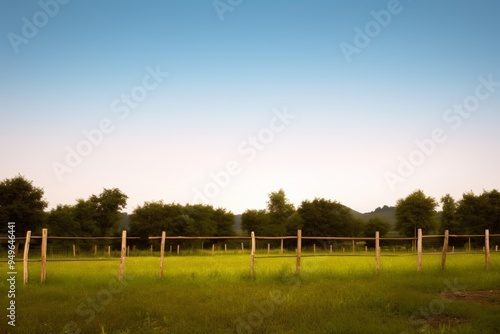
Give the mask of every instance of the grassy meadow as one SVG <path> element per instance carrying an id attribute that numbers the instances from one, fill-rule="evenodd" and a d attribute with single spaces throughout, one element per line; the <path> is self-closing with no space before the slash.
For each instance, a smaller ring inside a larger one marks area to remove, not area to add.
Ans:
<path id="1" fill-rule="evenodd" d="M 441 255 L 424 255 L 422 273 L 416 273 L 416 256 L 389 254 L 382 256 L 380 273 L 375 275 L 375 263 L 373 255 L 341 256 L 306 256 L 302 257 L 301 276 L 295 276 L 295 259 L 290 252 L 289 257 L 258 254 L 255 263 L 255 277 L 249 277 L 249 255 L 232 254 L 212 256 L 208 255 L 166 256 L 163 278 L 159 279 L 159 257 L 127 257 L 124 281 L 117 281 L 119 260 L 115 258 L 98 261 L 50 261 L 47 265 L 47 282 L 39 284 L 40 262 L 30 262 L 30 284 L 22 285 L 22 262 L 17 263 L 18 274 L 16 292 L 16 327 L 7 326 L 7 319 L 3 315 L 1 327 L 3 333 L 97 333 L 105 334 L 146 333 L 500 333 L 500 295 L 488 295 L 477 298 L 467 294 L 473 291 L 500 290 L 500 253 L 492 252 L 490 271 L 485 271 L 484 254 L 449 254 L 445 272 L 440 269 Z M 7 295 L 6 266 L 3 266 L 0 285 L 2 294 Z M 6 314 L 6 296 L 2 296 L 2 308 Z"/>

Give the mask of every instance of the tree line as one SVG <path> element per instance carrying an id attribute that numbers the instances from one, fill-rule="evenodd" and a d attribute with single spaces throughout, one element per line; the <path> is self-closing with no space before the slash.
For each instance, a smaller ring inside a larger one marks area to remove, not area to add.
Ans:
<path id="1" fill-rule="evenodd" d="M 317 198 L 311 201 L 307 200 L 303 201 L 297 209 L 288 200 L 282 188 L 279 191 L 270 193 L 266 209 L 257 210 L 253 209 L 249 209 L 242 214 L 242 227 L 246 232 L 253 231 L 258 235 L 275 236 L 295 235 L 298 229 L 302 229 L 302 236 L 341 236 L 350 237 L 367 236 L 372 237 L 377 229 L 382 234 L 386 234 L 390 229 L 390 224 L 382 219 L 375 217 L 366 222 L 362 218 L 354 216 L 351 209 L 338 202 L 322 198 Z"/>
<path id="2" fill-rule="evenodd" d="M 91 237 L 104 236 L 118 236 L 122 226 L 122 211 L 126 206 L 128 197 L 118 188 L 105 189 L 98 195 L 92 195 L 86 199 L 77 199 L 74 205 L 58 205 L 50 211 L 45 211 L 48 205 L 44 198 L 43 189 L 35 186 L 22 175 L 0 181 L 0 220 L 2 221 L 0 233 L 6 233 L 7 222 L 16 221 L 16 235 L 23 237 L 28 229 L 38 234 L 43 227 L 50 228 L 50 235 Z M 377 217 L 364 221 L 361 217 L 354 215 L 352 210 L 338 202 L 323 198 L 303 201 L 297 208 L 288 200 L 284 191 L 281 189 L 269 194 L 266 209 L 248 209 L 241 215 L 242 229 L 248 233 L 253 230 L 257 235 L 268 236 L 278 236 L 295 235 L 297 229 L 301 229 L 304 236 L 320 236 L 372 237 L 378 230 L 382 237 L 391 230 L 391 224 Z M 464 193 L 461 199 L 456 202 L 448 193 L 440 199 L 443 211 L 438 214 L 436 210 L 438 203 L 434 198 L 426 196 L 422 190 L 417 190 L 406 197 L 398 200 L 395 208 L 396 224 L 394 229 L 404 236 L 414 236 L 418 227 L 426 234 L 448 230 L 453 234 L 482 234 L 486 228 L 493 234 L 500 234 L 500 193 L 496 189 L 477 195 L 471 192 Z M 142 243 L 147 243 L 147 236 L 160 235 L 163 230 L 170 236 L 235 236 L 234 223 L 235 217 L 233 213 L 223 208 L 215 208 L 209 205 L 165 203 L 161 201 L 146 202 L 141 206 L 136 207 L 131 214 L 129 228 L 130 235 L 142 237 Z"/>

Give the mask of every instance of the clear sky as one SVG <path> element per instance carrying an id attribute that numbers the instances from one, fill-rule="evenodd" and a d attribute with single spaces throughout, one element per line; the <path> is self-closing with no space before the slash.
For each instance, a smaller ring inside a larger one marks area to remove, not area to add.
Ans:
<path id="1" fill-rule="evenodd" d="M 103 188 L 117 187 L 129 196 L 127 212 L 147 201 L 190 203 L 202 202 L 240 213 L 248 209 L 264 209 L 269 193 L 282 188 L 294 205 L 319 196 L 337 201 L 365 213 L 385 204 L 392 205 L 418 188 L 437 199 L 448 193 L 459 200 L 463 192 L 499 189 L 500 153 L 500 2 L 493 0 L 292 1 L 244 0 L 153 1 L 39 0 L 41 1 L 0 1 L 0 148 L 2 180 L 21 174 L 43 189 L 50 208 L 101 193 Z"/>

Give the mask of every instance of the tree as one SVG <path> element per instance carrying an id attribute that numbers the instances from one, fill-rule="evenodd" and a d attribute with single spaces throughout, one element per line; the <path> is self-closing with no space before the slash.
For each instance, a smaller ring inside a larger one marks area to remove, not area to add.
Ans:
<path id="1" fill-rule="evenodd" d="M 138 236 L 146 240 L 148 236 L 159 236 L 164 230 L 168 236 L 230 236 L 235 234 L 233 226 L 234 224 L 234 215 L 221 208 L 215 209 L 211 206 L 198 204 L 194 205 L 166 204 L 161 201 L 156 202 L 147 202 L 142 206 L 135 208 L 131 216 L 130 227 L 130 233 L 135 236 Z M 148 244 L 147 240 L 143 245 Z"/>
<path id="2" fill-rule="evenodd" d="M 441 216 L 441 221 L 440 228 L 441 232 L 448 230 L 454 233 L 459 233 L 459 227 L 458 223 L 456 219 L 456 215 L 457 205 L 454 199 L 448 194 L 444 195 L 440 200 L 443 205 Z"/>
<path id="3" fill-rule="evenodd" d="M 0 218 L 2 228 L 0 233 L 7 233 L 7 222 L 15 222 L 15 232 L 17 236 L 24 236 L 29 229 L 34 232 L 40 230 L 43 224 L 44 216 L 44 210 L 48 204 L 43 198 L 44 193 L 43 189 L 33 186 L 32 181 L 27 180 L 24 176 L 19 175 L 10 179 L 4 179 L 0 184 Z"/>
<path id="4" fill-rule="evenodd" d="M 130 234 L 139 237 L 143 240 L 147 240 L 147 236 L 157 236 L 161 235 L 162 231 L 165 231 L 168 236 L 182 235 L 185 227 L 178 228 L 174 221 L 174 217 L 178 217 L 180 213 L 180 207 L 170 206 L 165 205 L 161 200 L 157 202 L 146 202 L 141 206 L 136 207 L 130 217 L 130 222 L 129 226 L 130 230 Z M 141 243 L 145 245 L 149 243 L 145 241 Z"/>
<path id="5" fill-rule="evenodd" d="M 463 194 L 462 198 L 459 202 L 456 211 L 456 219 L 461 231 L 467 234 L 483 234 L 485 229 L 489 229 L 491 234 L 500 232 L 500 194 L 496 189 L 489 192 L 485 191 L 479 196 L 474 195 L 472 192 Z"/>
<path id="6" fill-rule="evenodd" d="M 378 231 L 381 238 L 383 237 L 390 231 L 391 227 L 390 223 L 378 217 L 371 218 L 365 223 L 363 231 L 363 236 L 372 238 L 375 237 L 376 232 Z M 375 241 L 371 240 L 367 240 L 366 243 L 368 247 L 375 247 Z"/>
<path id="7" fill-rule="evenodd" d="M 101 236 L 114 235 L 117 231 L 118 223 L 121 219 L 120 211 L 126 207 L 128 197 L 116 187 L 111 189 L 104 189 L 100 196 L 92 195 L 89 200 L 95 211 L 94 218 L 97 223 L 98 232 Z"/>
<path id="8" fill-rule="evenodd" d="M 434 215 L 435 217 L 435 208 L 437 204 L 434 198 L 425 196 L 422 190 L 417 190 L 403 199 L 398 199 L 396 207 L 396 227 L 404 236 L 416 236 L 416 232 L 418 228 L 421 228 L 424 234 L 435 229 Z"/>
<path id="9" fill-rule="evenodd" d="M 267 203 L 267 207 L 269 216 L 269 221 L 271 229 L 269 236 L 285 236 L 287 229 L 287 220 L 295 211 L 294 205 L 290 203 L 285 194 L 283 189 L 278 190 L 280 191 L 269 193 L 269 199 Z"/>
<path id="10" fill-rule="evenodd" d="M 50 231 L 51 235 L 58 236 L 74 236 L 81 235 L 81 226 L 79 221 L 75 219 L 75 210 L 74 206 L 66 205 L 57 205 L 57 207 L 49 212 L 47 219 L 47 225 Z"/>
<path id="11" fill-rule="evenodd" d="M 247 210 L 241 215 L 242 225 L 242 229 L 249 233 L 253 231 L 258 235 L 267 235 L 267 230 L 269 226 L 269 216 L 265 210 Z"/>
<path id="12" fill-rule="evenodd" d="M 390 223 L 378 217 L 375 217 L 371 218 L 366 222 L 364 226 L 363 235 L 366 237 L 375 237 L 375 232 L 379 231 L 379 236 L 382 237 L 384 236 L 390 231 L 391 227 Z"/>
<path id="13" fill-rule="evenodd" d="M 111 236 L 118 235 L 119 223 L 122 218 L 121 210 L 126 206 L 127 196 L 118 189 L 115 188 L 111 189 L 104 189 L 100 196 L 91 195 L 88 200 L 78 199 L 76 204 L 72 206 L 68 205 L 59 205 L 48 214 L 47 223 L 52 235 L 67 236 Z"/>
<path id="14" fill-rule="evenodd" d="M 484 191 L 481 197 L 486 203 L 486 207 L 485 214 L 489 222 L 486 226 L 490 231 L 491 234 L 500 234 L 500 192 L 495 189 L 489 192 Z"/>
<path id="15" fill-rule="evenodd" d="M 348 236 L 356 237 L 360 237 L 363 233 L 365 225 L 365 222 L 362 218 L 353 216 L 352 220 L 348 226 L 347 228 L 347 232 Z"/>
<path id="16" fill-rule="evenodd" d="M 304 236 L 353 236 L 348 234 L 353 233 L 351 226 L 355 221 L 349 208 L 337 202 L 333 202 L 329 200 L 321 198 L 321 199 L 316 198 L 312 202 L 307 200 L 302 202 L 300 207 L 297 210 L 303 222 L 302 232 Z"/>
<path id="17" fill-rule="evenodd" d="M 217 208 L 213 213 L 213 218 L 216 224 L 216 236 L 231 236 L 235 235 L 234 226 L 235 218 L 233 213 L 229 212 L 222 208 Z"/>
<path id="18" fill-rule="evenodd" d="M 297 230 L 304 228 L 303 227 L 304 222 L 298 211 L 295 211 L 287 220 L 287 233 L 290 235 L 295 235 L 297 234 Z"/>

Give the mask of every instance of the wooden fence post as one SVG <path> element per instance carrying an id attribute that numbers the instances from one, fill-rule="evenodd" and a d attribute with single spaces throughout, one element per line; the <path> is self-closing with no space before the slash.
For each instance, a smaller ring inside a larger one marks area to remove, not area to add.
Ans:
<path id="1" fill-rule="evenodd" d="M 332 254 L 333 249 L 333 245 L 330 244 L 330 250 L 329 248 L 330 254 Z"/>
<path id="2" fill-rule="evenodd" d="M 177 247 L 177 255 L 180 255 L 180 244 L 178 244 Z"/>
<path id="3" fill-rule="evenodd" d="M 41 255 L 41 281 L 42 283 L 46 281 L 46 265 L 47 245 L 47 236 L 48 232 L 47 229 L 42 229 L 42 236 Z"/>
<path id="4" fill-rule="evenodd" d="M 215 244 L 212 244 L 212 256 L 216 255 L 215 254 Z"/>
<path id="5" fill-rule="evenodd" d="M 244 253 L 244 244 L 245 243 L 241 242 L 241 249 L 243 255 Z"/>
<path id="6" fill-rule="evenodd" d="M 352 250 L 354 254 L 355 252 L 355 241 L 353 238 L 352 243 Z"/>
<path id="7" fill-rule="evenodd" d="M 94 245 L 94 256 L 97 256 L 97 245 Z"/>
<path id="8" fill-rule="evenodd" d="M 490 269 L 489 268 L 490 262 L 490 250 L 489 233 L 489 229 L 486 229 L 485 232 L 485 252 L 486 270 Z"/>
<path id="9" fill-rule="evenodd" d="M 441 262 L 442 270 L 444 270 L 445 269 L 446 259 L 448 249 L 449 235 L 449 230 L 445 230 L 444 233 L 444 241 L 442 255 L 442 264 Z"/>
<path id="10" fill-rule="evenodd" d="M 316 244 L 313 244 L 313 252 L 315 255 L 316 251 Z"/>
<path id="11" fill-rule="evenodd" d="M 301 265 L 301 256 L 302 238 L 302 232 L 303 231 L 299 230 L 297 232 L 297 255 L 296 262 L 296 275 L 300 275 Z"/>
<path id="12" fill-rule="evenodd" d="M 166 232 L 164 231 L 162 231 L 161 241 L 160 252 L 160 278 L 164 277 L 163 276 L 164 261 L 165 245 Z"/>
<path id="13" fill-rule="evenodd" d="M 227 244 L 224 244 L 224 252 L 227 253 Z"/>
<path id="14" fill-rule="evenodd" d="M 376 273 L 378 273 L 380 268 L 380 238 L 379 231 L 376 231 L 375 234 L 375 250 L 376 268 Z"/>
<path id="15" fill-rule="evenodd" d="M 251 249 L 250 268 L 250 275 L 252 279 L 254 276 L 254 263 L 255 251 L 256 243 L 255 238 L 255 234 L 252 230 L 251 235 Z"/>
<path id="16" fill-rule="evenodd" d="M 111 246 L 108 246 L 108 257 L 112 256 L 111 255 Z"/>
<path id="17" fill-rule="evenodd" d="M 126 250 L 126 255 L 127 257 L 130 256 L 130 247 L 131 246 L 127 245 Z"/>
<path id="18" fill-rule="evenodd" d="M 73 257 L 76 257 L 76 245 L 74 244 L 72 245 Z"/>
<path id="19" fill-rule="evenodd" d="M 123 229 L 122 234 L 121 254 L 120 261 L 119 278 L 120 282 L 123 278 L 124 274 L 125 260 L 127 248 L 127 233 L 125 229 L 124 231 Z"/>
<path id="20" fill-rule="evenodd" d="M 280 254 L 283 254 L 284 246 L 284 240 L 282 237 L 280 245 Z"/>
<path id="21" fill-rule="evenodd" d="M 268 243 L 267 248 L 267 254 L 270 254 L 270 243 Z"/>
<path id="22" fill-rule="evenodd" d="M 418 229 L 417 249 L 417 271 L 420 272 L 421 272 L 422 268 L 422 229 Z"/>
<path id="23" fill-rule="evenodd" d="M 29 250 L 31 234 L 31 231 L 27 231 L 25 243 L 24 247 L 23 260 L 23 283 L 26 284 L 28 283 L 28 268 Z"/>

